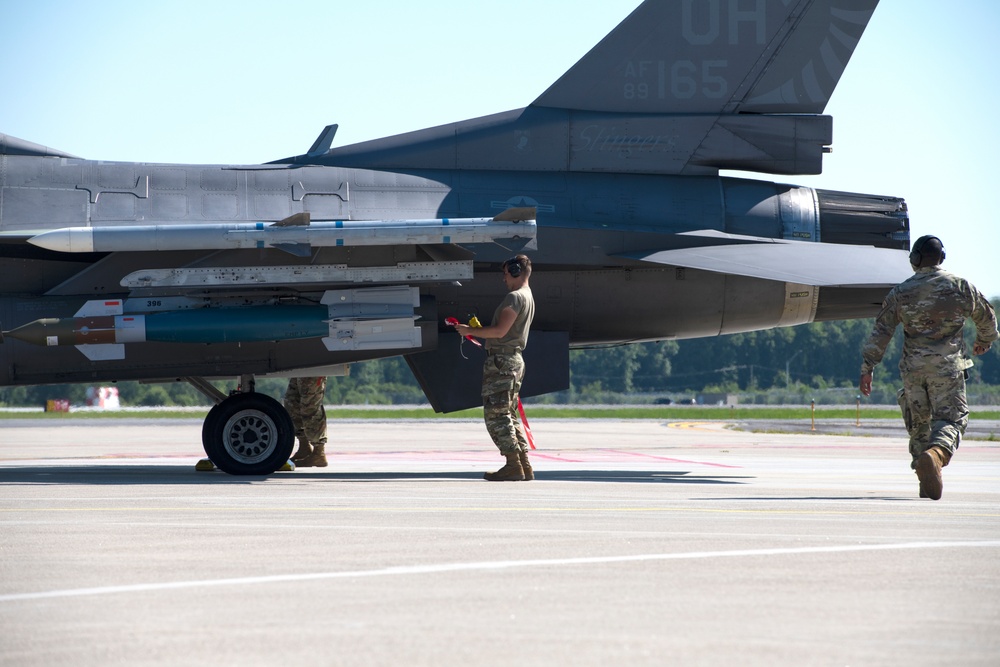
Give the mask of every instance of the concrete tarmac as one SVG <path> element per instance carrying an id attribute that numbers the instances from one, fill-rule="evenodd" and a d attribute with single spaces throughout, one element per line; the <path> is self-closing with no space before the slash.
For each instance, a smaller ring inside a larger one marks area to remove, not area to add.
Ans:
<path id="1" fill-rule="evenodd" d="M 249 478 L 193 469 L 202 456 L 199 420 L 69 420 L 64 422 L 5 420 L 0 427 L 0 665 L 721 665 L 1000 665 L 1000 441 L 966 440 L 944 475 L 944 498 L 919 500 L 903 434 L 870 437 L 737 431 L 722 423 L 615 420 L 534 420 L 536 481 L 488 484 L 480 477 L 502 464 L 480 421 L 330 421 L 330 466 Z"/>

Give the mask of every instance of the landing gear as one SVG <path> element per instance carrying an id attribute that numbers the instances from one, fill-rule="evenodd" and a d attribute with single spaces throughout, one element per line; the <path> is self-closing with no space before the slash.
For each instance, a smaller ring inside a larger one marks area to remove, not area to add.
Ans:
<path id="1" fill-rule="evenodd" d="M 294 446 L 294 429 L 291 418 L 281 404 L 268 396 L 251 392 L 233 394 L 213 407 L 205 418 L 202 431 L 202 441 L 207 457 L 220 469 L 227 473 L 235 475 L 268 475 L 278 470 L 289 460 Z"/>

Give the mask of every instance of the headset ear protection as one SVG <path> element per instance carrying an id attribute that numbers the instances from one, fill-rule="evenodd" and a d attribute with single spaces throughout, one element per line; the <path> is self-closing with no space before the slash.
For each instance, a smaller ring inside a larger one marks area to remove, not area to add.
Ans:
<path id="1" fill-rule="evenodd" d="M 923 259 L 923 250 L 929 241 L 934 240 L 938 241 L 941 247 L 940 257 L 940 261 L 943 262 L 945 258 L 945 250 L 942 242 L 938 237 L 931 235 L 926 235 L 919 238 L 914 244 L 909 255 L 909 259 L 911 266 L 919 267 Z"/>
<path id="2" fill-rule="evenodd" d="M 511 277 L 518 278 L 521 274 L 522 268 L 516 256 L 505 261 L 503 265 L 504 267 Z"/>

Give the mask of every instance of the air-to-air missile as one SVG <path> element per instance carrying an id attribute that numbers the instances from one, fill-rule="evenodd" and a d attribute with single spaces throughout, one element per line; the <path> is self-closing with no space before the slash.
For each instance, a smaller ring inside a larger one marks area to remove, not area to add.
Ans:
<path id="1" fill-rule="evenodd" d="M 2 331 L 2 336 L 42 346 L 75 346 L 91 360 L 124 359 L 124 343 L 163 342 L 193 343 L 247 342 L 320 338 L 330 351 L 369 349 L 409 349 L 421 346 L 421 331 L 415 324 L 414 308 L 419 305 L 419 288 L 400 286 L 326 291 L 319 305 L 265 305 L 234 307 L 207 307 L 149 313 L 125 313 L 123 299 L 87 301 L 72 317 L 38 319 L 9 331 Z"/>
<path id="2" fill-rule="evenodd" d="M 534 207 L 510 208 L 493 218 L 478 218 L 394 220 L 345 220 L 312 222 L 309 212 L 298 213 L 275 223 L 236 223 L 210 222 L 194 224 L 157 224 L 59 228 L 39 233 L 28 239 L 29 243 L 50 250 L 69 253 L 266 248 L 275 248 L 304 257 L 312 247 L 326 247 L 403 244 L 456 244 L 489 243 L 505 239 L 534 240 L 536 231 Z"/>

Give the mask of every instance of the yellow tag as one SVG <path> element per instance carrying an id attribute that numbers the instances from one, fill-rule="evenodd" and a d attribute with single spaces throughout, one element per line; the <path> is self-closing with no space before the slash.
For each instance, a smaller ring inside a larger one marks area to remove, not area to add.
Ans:
<path id="1" fill-rule="evenodd" d="M 476 316 L 472 316 L 469 321 L 469 326 L 473 328 L 482 328 L 481 324 Z"/>

